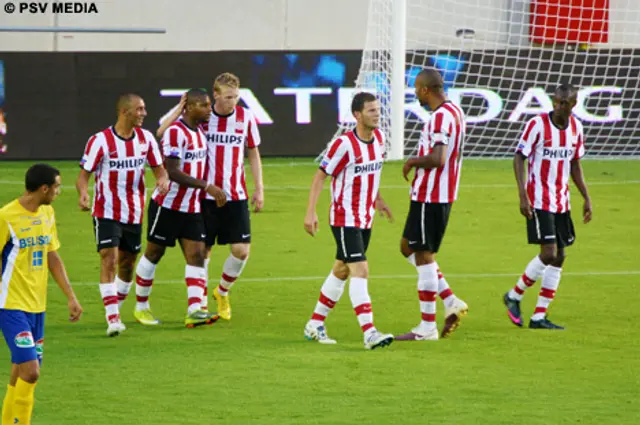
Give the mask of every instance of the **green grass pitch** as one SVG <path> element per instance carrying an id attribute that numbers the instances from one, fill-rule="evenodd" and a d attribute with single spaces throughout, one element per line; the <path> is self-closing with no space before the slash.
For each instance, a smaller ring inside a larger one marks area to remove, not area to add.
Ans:
<path id="1" fill-rule="evenodd" d="M 467 160 L 463 166 L 459 200 L 455 205 L 438 261 L 454 292 L 468 303 L 471 311 L 452 338 L 435 342 L 395 343 L 385 350 L 364 351 L 360 331 L 347 292 L 327 320 L 328 333 L 339 342 L 331 347 L 303 340 L 303 326 L 312 313 L 323 280 L 329 271 L 336 251 L 328 226 L 328 190 L 323 195 L 318 211 L 321 222 L 320 233 L 313 239 L 304 232 L 302 224 L 314 165 L 311 161 L 265 160 L 266 210 L 252 217 L 253 247 L 248 265 L 231 294 L 233 321 L 188 331 L 183 325 L 186 303 L 183 260 L 178 249 L 170 250 L 159 266 L 150 303 L 164 325 L 148 329 L 133 322 L 134 296 L 126 301 L 122 315 L 129 328 L 120 338 L 106 338 L 103 309 L 97 285 L 99 262 L 94 246 L 90 216 L 78 210 L 74 183 L 78 167 L 72 162 L 54 163 L 62 170 L 64 191 L 55 204 L 62 247 L 60 251 L 86 313 L 78 324 L 68 323 L 65 301 L 52 281 L 50 291 L 43 370 L 36 392 L 33 424 L 260 425 L 433 424 L 635 424 L 640 416 L 640 332 L 636 326 L 640 315 L 640 161 L 583 161 L 594 205 L 594 221 L 586 226 L 580 221 L 581 197 L 572 189 L 577 241 L 569 250 L 558 294 L 549 316 L 567 328 L 564 332 L 532 331 L 509 324 L 500 296 L 512 286 L 538 248 L 527 245 L 524 220 L 519 214 L 516 190 L 510 161 Z M 419 321 L 415 271 L 400 255 L 398 247 L 408 205 L 408 184 L 402 179 L 400 163 L 385 164 L 381 191 L 396 216 L 392 224 L 377 216 L 369 251 L 371 292 L 376 326 L 383 332 L 404 333 Z M 0 163 L 0 205 L 20 195 L 26 163 Z M 215 284 L 228 249 L 216 247 L 209 271 Z M 533 311 L 539 284 L 526 294 L 523 305 L 525 323 Z M 9 379 L 9 351 L 0 348 L 1 380 Z M 439 323 L 443 306 L 438 302 Z"/>

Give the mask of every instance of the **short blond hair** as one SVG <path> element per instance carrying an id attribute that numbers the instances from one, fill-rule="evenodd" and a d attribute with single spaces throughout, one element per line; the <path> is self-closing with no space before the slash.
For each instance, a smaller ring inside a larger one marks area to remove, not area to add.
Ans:
<path id="1" fill-rule="evenodd" d="M 224 86 L 234 88 L 240 88 L 240 82 L 239 78 L 235 75 L 231 73 L 226 72 L 219 75 L 215 78 L 213 88 L 214 92 L 220 92 L 223 85 Z"/>

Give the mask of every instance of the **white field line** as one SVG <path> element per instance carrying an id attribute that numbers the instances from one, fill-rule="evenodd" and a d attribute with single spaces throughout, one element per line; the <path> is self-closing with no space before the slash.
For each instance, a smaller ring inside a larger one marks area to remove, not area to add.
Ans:
<path id="1" fill-rule="evenodd" d="M 327 275 L 323 276 L 299 276 L 259 278 L 247 278 L 241 277 L 242 282 L 266 283 L 275 282 L 314 281 L 323 282 Z M 563 272 L 563 276 L 617 276 L 640 275 L 640 270 L 632 270 L 628 271 L 597 271 L 575 272 Z M 487 278 L 512 277 L 516 278 L 521 275 L 521 271 L 511 273 L 481 273 L 461 274 L 449 273 L 445 275 L 448 278 Z M 368 278 L 378 280 L 383 279 L 387 280 L 396 279 L 412 279 L 416 278 L 417 274 L 407 274 L 403 275 L 373 275 Z M 183 280 L 155 280 L 153 284 L 185 284 Z M 89 286 L 98 285 L 98 282 L 74 282 L 72 286 Z"/>

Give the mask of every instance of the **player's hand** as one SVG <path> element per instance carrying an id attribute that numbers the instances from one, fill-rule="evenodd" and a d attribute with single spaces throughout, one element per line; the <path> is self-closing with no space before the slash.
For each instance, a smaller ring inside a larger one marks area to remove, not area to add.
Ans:
<path id="1" fill-rule="evenodd" d="M 412 160 L 410 159 L 404 163 L 402 171 L 404 179 L 407 181 L 409 181 L 409 174 L 414 166 Z"/>
<path id="2" fill-rule="evenodd" d="M 225 205 L 227 201 L 226 195 L 223 190 L 218 187 L 214 185 L 208 185 L 206 188 L 206 192 L 214 198 L 218 207 L 221 207 Z"/>
<path id="3" fill-rule="evenodd" d="M 251 203 L 251 204 L 254 208 L 254 212 L 257 213 L 261 211 L 263 209 L 264 205 L 264 193 L 262 189 L 258 190 L 256 190 L 252 196 Z"/>
<path id="4" fill-rule="evenodd" d="M 89 211 L 90 209 L 91 199 L 88 193 L 85 193 L 80 195 L 79 202 L 79 206 L 82 211 Z"/>
<path id="5" fill-rule="evenodd" d="M 529 220 L 533 218 L 533 211 L 530 203 L 528 199 L 521 199 L 520 202 L 520 210 L 521 214 Z"/>
<path id="6" fill-rule="evenodd" d="M 304 223 L 304 227 L 306 232 L 312 236 L 316 236 L 315 235 L 318 231 L 319 227 L 319 223 L 317 215 L 314 211 L 312 214 L 308 214 L 305 216 Z"/>
<path id="7" fill-rule="evenodd" d="M 157 180 L 156 185 L 158 189 L 160 194 L 163 195 L 167 193 L 169 191 L 170 181 L 167 177 L 162 177 Z"/>
<path id="8" fill-rule="evenodd" d="M 583 208 L 583 218 L 584 224 L 585 224 L 589 223 L 592 219 L 592 206 L 591 201 L 592 200 L 588 199 L 584 201 Z"/>
<path id="9" fill-rule="evenodd" d="M 71 322 L 75 322 L 79 320 L 83 312 L 83 309 L 76 298 L 74 297 L 68 301 L 69 315 L 69 319 Z"/>
<path id="10" fill-rule="evenodd" d="M 389 222 L 393 222 L 393 217 L 391 211 L 389 207 L 384 200 L 380 199 L 379 199 L 375 201 L 375 208 L 379 211 L 382 216 L 387 218 Z"/>
<path id="11" fill-rule="evenodd" d="M 187 92 L 184 92 L 181 97 L 178 106 L 179 106 L 178 110 L 180 116 L 184 110 L 186 106 L 187 96 Z"/>

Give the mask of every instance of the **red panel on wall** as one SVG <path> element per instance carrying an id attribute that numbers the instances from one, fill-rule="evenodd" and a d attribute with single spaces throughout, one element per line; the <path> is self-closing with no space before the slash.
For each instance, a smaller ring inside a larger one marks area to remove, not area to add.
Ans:
<path id="1" fill-rule="evenodd" d="M 530 11 L 530 38 L 533 43 L 546 44 L 557 42 L 562 43 L 606 43 L 608 39 L 609 19 L 609 0 L 531 0 Z"/>

